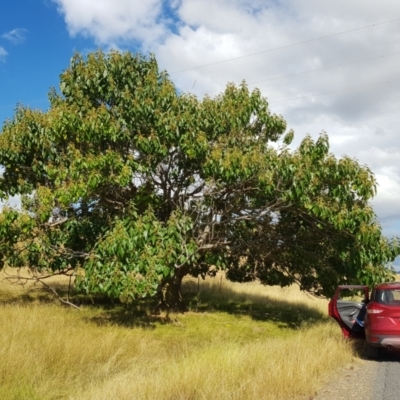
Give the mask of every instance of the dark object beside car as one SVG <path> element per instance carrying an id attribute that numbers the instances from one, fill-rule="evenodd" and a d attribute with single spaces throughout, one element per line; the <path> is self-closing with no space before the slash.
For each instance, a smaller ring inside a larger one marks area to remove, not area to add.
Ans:
<path id="1" fill-rule="evenodd" d="M 381 349 L 385 348 L 390 351 L 400 350 L 400 282 L 391 282 L 376 285 L 369 296 L 369 287 L 361 285 L 343 285 L 338 287 L 333 298 L 329 303 L 329 315 L 337 321 L 341 328 L 345 338 L 358 338 L 365 339 L 367 343 L 367 354 L 369 358 L 375 359 L 379 358 Z"/>

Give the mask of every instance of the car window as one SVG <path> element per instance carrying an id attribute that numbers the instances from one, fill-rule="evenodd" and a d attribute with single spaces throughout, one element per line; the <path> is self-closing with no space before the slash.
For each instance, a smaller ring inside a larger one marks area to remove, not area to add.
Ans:
<path id="1" fill-rule="evenodd" d="M 400 306 L 400 289 L 387 289 L 383 290 L 376 290 L 375 293 L 374 300 L 379 303 L 391 306 Z"/>

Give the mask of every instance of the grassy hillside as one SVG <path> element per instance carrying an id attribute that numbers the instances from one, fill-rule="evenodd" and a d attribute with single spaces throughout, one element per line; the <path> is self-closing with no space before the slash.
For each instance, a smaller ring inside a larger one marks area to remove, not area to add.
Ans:
<path id="1" fill-rule="evenodd" d="M 342 341 L 338 327 L 327 318 L 327 302 L 307 296 L 296 287 L 283 289 L 252 284 L 234 284 L 219 277 L 205 281 L 187 280 L 184 285 L 184 296 L 191 309 L 188 313 L 153 316 L 148 311 L 151 304 L 145 303 L 128 306 L 83 304 L 80 310 L 65 307 L 54 301 L 51 295 L 36 287 L 16 288 L 4 282 L 0 284 L 0 319 L 2 344 L 0 348 L 0 398 L 20 400 L 47 399 L 232 399 L 290 399 L 313 395 L 331 371 L 350 362 L 355 356 L 350 344 Z"/>

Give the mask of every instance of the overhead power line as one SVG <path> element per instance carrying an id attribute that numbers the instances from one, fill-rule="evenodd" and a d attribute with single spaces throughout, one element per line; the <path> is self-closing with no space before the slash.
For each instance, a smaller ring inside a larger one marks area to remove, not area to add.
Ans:
<path id="1" fill-rule="evenodd" d="M 381 59 L 398 55 L 400 55 L 400 52 L 396 52 L 394 53 L 390 53 L 386 54 L 362 59 L 335 65 L 318 68 L 315 69 L 302 71 L 290 74 L 280 75 L 255 81 L 245 82 L 249 85 L 253 85 L 261 83 L 269 82 L 277 80 L 284 79 L 296 76 L 309 74 L 312 73 L 317 72 L 334 69 L 365 62 L 370 61 Z M 210 91 L 205 91 L 204 94 L 214 93 L 224 89 L 218 89 Z"/>
<path id="2" fill-rule="evenodd" d="M 332 94 L 342 92 L 356 91 L 357 90 L 372 87 L 380 86 L 395 83 L 400 82 L 400 77 L 399 79 L 395 79 L 383 82 L 376 83 L 357 86 L 347 88 L 339 89 L 331 91 L 316 93 L 305 95 L 298 96 L 290 98 L 280 100 L 268 102 L 269 105 L 271 105 L 288 102 L 290 101 L 299 100 L 310 97 L 315 97 L 319 96 Z"/>
<path id="3" fill-rule="evenodd" d="M 318 68 L 299 72 L 290 74 L 277 76 L 253 82 L 249 82 L 249 84 L 255 84 L 267 82 L 301 75 L 327 70 L 333 69 L 365 62 L 380 59 L 397 55 L 400 55 L 400 52 L 393 53 L 377 56 L 367 58 L 359 60 L 349 62 L 336 65 Z"/>
<path id="4" fill-rule="evenodd" d="M 371 29 L 400 22 L 400 18 L 387 21 L 365 26 L 328 35 L 317 38 L 307 40 L 273 48 L 264 50 L 257 52 L 214 62 L 184 69 L 171 72 L 170 75 L 177 74 L 193 70 L 201 69 L 212 66 L 226 63 L 246 58 L 268 53 L 300 46 L 332 38 L 360 32 Z"/>

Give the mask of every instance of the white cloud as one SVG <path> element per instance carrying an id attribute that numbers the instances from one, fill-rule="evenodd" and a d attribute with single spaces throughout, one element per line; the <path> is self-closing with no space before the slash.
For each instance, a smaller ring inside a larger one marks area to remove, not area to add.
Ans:
<path id="1" fill-rule="evenodd" d="M 0 210 L 5 206 L 7 206 L 16 210 L 21 210 L 21 200 L 19 196 L 13 196 L 7 199 L 9 200 L 6 201 L 0 201 Z"/>
<path id="2" fill-rule="evenodd" d="M 98 44 L 103 45 L 117 44 L 119 42 L 137 41 L 143 43 L 151 43 L 160 39 L 165 33 L 164 24 L 158 20 L 162 10 L 162 0 L 133 1 L 129 0 L 53 0 L 58 6 L 59 11 L 63 14 L 70 34 L 73 36 L 80 34 L 94 38 Z"/>
<path id="3" fill-rule="evenodd" d="M 8 40 L 14 44 L 19 44 L 25 41 L 26 37 L 25 36 L 27 32 L 27 30 L 22 28 L 17 28 L 5 33 L 0 36 L 4 39 Z"/>
<path id="4" fill-rule="evenodd" d="M 308 132 L 315 138 L 324 129 L 330 137 L 332 151 L 339 156 L 346 154 L 370 166 L 376 175 L 379 185 L 374 205 L 380 219 L 394 227 L 400 226 L 400 207 L 396 201 L 400 196 L 400 144 L 399 140 L 400 76 L 398 69 L 400 54 L 400 17 L 400 3 L 396 0 L 384 0 L 378 4 L 373 2 L 340 0 L 181 0 L 172 2 L 157 0 L 138 2 L 127 0 L 54 0 L 64 16 L 71 35 L 81 34 L 92 37 L 100 45 L 118 45 L 122 48 L 129 48 L 129 43 L 140 44 L 143 51 L 154 51 L 161 67 L 167 69 L 180 90 L 193 92 L 202 97 L 207 92 L 214 95 L 223 89 L 228 81 L 241 82 L 244 78 L 251 87 L 257 86 L 269 100 L 272 111 L 282 114 L 296 133 L 296 144 Z M 392 234 L 396 228 L 387 230 Z"/>
<path id="5" fill-rule="evenodd" d="M 8 55 L 7 51 L 2 47 L 0 45 L 0 61 L 4 61 L 6 56 Z"/>

